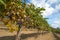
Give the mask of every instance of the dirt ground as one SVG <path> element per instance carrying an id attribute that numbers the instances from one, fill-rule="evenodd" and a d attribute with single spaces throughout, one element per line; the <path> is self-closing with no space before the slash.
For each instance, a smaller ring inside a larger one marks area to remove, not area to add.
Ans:
<path id="1" fill-rule="evenodd" d="M 60 40 L 60 35 L 58 34 L 56 34 L 51 32 L 42 34 L 37 32 L 38 31 L 21 31 L 22 36 L 21 37 L 22 40 Z M 15 38 L 16 32 L 12 32 L 14 33 L 9 32 L 7 28 L 2 24 L 0 24 L 0 40 L 15 40 Z"/>

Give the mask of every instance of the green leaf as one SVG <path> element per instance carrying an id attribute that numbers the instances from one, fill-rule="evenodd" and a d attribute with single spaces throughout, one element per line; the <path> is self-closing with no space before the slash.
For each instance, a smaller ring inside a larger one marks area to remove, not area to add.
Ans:
<path id="1" fill-rule="evenodd" d="M 0 0 L 0 2 L 4 5 L 6 5 L 4 1 L 2 0 Z"/>

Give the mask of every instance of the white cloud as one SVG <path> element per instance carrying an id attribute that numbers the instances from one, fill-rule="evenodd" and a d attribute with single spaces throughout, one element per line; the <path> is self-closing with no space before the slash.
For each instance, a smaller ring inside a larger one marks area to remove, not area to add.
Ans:
<path id="1" fill-rule="evenodd" d="M 53 14 L 54 8 L 50 7 L 51 8 L 45 8 L 47 9 L 43 12 L 42 16 L 43 14 L 43 17 L 47 17 Z"/>
<path id="2" fill-rule="evenodd" d="M 58 4 L 55 6 L 54 13 L 58 13 L 60 10 L 60 4 Z"/>
<path id="3" fill-rule="evenodd" d="M 52 8 L 50 4 L 46 3 L 44 5 L 45 10 L 46 9 L 43 13 L 43 15 L 42 13 L 43 17 L 47 17 L 53 14 L 53 13 L 55 9 L 53 7 Z M 42 6 L 42 5 L 41 4 L 41 6 Z"/>
<path id="4" fill-rule="evenodd" d="M 30 0 L 31 4 L 32 3 L 37 7 L 43 7 L 45 3 L 45 0 Z"/>
<path id="5" fill-rule="evenodd" d="M 42 17 L 47 17 L 53 14 L 54 10 L 53 6 L 52 8 L 51 6 L 48 2 L 44 2 L 47 0 L 30 0 L 30 2 L 34 4 L 36 7 L 44 7 L 46 9 L 42 15 L 44 16 Z"/>
<path id="6" fill-rule="evenodd" d="M 56 20 L 53 22 L 54 23 L 50 25 L 55 28 L 56 28 L 60 26 L 60 20 Z"/>
<path id="7" fill-rule="evenodd" d="M 56 24 L 60 24 L 60 20 L 57 20 L 53 22 Z"/>
<path id="8" fill-rule="evenodd" d="M 56 3 L 58 3 L 58 0 L 48 0 L 47 3 L 51 4 Z"/>
<path id="9" fill-rule="evenodd" d="M 52 24 L 52 27 L 56 28 L 60 26 L 56 24 Z"/>
<path id="10" fill-rule="evenodd" d="M 55 5 L 57 6 L 55 7 L 57 11 L 60 10 L 60 4 L 57 4 L 59 5 Z"/>
<path id="11" fill-rule="evenodd" d="M 44 7 L 47 8 L 51 7 L 49 6 L 51 5 L 47 3 L 46 2 Z"/>

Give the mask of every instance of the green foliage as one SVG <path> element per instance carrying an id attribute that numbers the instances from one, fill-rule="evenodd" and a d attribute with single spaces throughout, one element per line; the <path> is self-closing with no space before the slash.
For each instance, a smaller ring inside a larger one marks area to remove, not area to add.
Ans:
<path id="1" fill-rule="evenodd" d="M 4 0 L 0 0 L 0 3 L 4 5 L 6 5 Z"/>
<path id="2" fill-rule="evenodd" d="M 60 34 L 60 28 L 53 28 L 53 32 Z"/>
<path id="3" fill-rule="evenodd" d="M 36 28 L 42 30 L 49 30 L 50 27 L 45 18 L 42 18 L 44 17 L 40 14 L 43 13 L 40 11 L 45 11 L 45 9 L 43 8 L 39 8 L 41 7 L 35 8 L 36 7 L 32 4 L 27 4 L 22 2 L 22 0 L 0 0 L 1 4 L 0 2 L 0 10 L 1 16 L 3 16 L 1 21 L 3 21 L 8 28 L 9 28 L 11 32 L 16 31 L 18 31 L 18 29 L 23 27 L 24 26 L 28 28 Z M 12 24 L 13 24 L 13 25 L 12 26 Z M 16 26 L 13 26 L 14 25 Z"/>

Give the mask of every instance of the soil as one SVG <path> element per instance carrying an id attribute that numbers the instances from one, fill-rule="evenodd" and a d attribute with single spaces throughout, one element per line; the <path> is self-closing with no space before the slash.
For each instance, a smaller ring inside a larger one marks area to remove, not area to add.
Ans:
<path id="1" fill-rule="evenodd" d="M 60 34 L 58 34 L 50 32 L 45 33 L 41 34 L 43 33 L 39 33 L 36 31 L 30 31 L 32 30 L 28 31 L 23 30 L 22 32 L 21 30 L 21 35 L 22 33 L 21 38 L 23 40 L 60 40 Z M 5 25 L 1 24 L 0 25 L 0 40 L 15 40 L 15 38 L 16 32 L 11 33 L 10 31 L 9 33 L 9 31 Z"/>

